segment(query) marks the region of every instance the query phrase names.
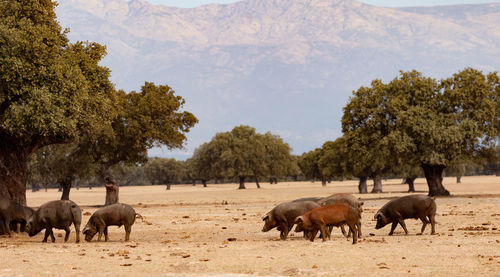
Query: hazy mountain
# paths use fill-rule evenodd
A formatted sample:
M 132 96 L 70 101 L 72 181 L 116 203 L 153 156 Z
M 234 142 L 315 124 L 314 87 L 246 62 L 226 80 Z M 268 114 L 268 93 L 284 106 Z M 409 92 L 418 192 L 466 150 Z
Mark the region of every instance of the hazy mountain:
M 500 70 L 500 3 L 492 4 L 448 6 L 425 8 L 387 8 L 368 5 L 352 0 L 248 0 L 226 5 L 208 5 L 190 9 L 175 8 L 149 4 L 142 0 L 61 0 L 57 12 L 62 25 L 71 29 L 70 39 L 96 41 L 107 45 L 109 54 L 103 62 L 113 70 L 112 78 L 119 88 L 130 90 L 137 89 L 146 81 L 168 84 L 187 100 L 186 109 L 195 113 L 201 121 L 189 136 L 188 152 L 220 131 L 226 131 L 239 124 L 246 124 L 256 127 L 259 132 L 269 131 L 280 134 L 298 154 L 320 146 L 325 141 L 339 136 L 342 108 L 353 90 L 375 78 L 391 79 L 397 76 L 399 70 L 417 69 L 430 76 L 443 77 L 469 66 L 488 71 Z M 152 155 L 172 155 L 157 150 Z

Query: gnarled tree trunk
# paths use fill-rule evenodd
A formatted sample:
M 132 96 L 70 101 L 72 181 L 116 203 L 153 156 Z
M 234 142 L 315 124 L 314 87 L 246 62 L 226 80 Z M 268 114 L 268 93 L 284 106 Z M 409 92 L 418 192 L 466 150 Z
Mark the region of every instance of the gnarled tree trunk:
M 374 185 L 372 190 L 371 193 L 382 193 L 382 177 L 380 175 L 376 175 L 373 178 Z
M 245 183 L 245 178 L 244 176 L 240 176 L 239 179 L 239 188 L 237 189 L 246 189 L 245 185 L 244 181 Z
M 359 193 L 363 194 L 367 193 L 367 179 L 369 178 L 365 177 L 359 177 L 359 183 L 358 187 Z
M 113 179 L 110 177 L 106 177 L 105 179 L 106 197 L 105 202 L 105 206 L 117 203 L 119 203 L 119 185 L 115 183 Z
M 405 179 L 405 183 L 408 184 L 409 187 L 408 192 L 415 192 L 414 183 L 414 179 L 415 181 L 416 177 L 408 177 L 406 178 Z
M 61 200 L 69 200 L 69 196 L 71 188 L 72 182 L 73 182 L 73 178 L 69 177 L 65 178 L 64 178 L 58 181 L 59 184 L 62 188 L 62 193 Z
M 255 179 L 257 180 L 255 180 L 257 188 L 261 188 L 259 182 L 258 178 Z
M 322 178 L 321 181 L 322 186 L 325 187 L 326 187 L 327 181 L 325 178 Z
M 200 180 L 202 181 L 203 187 L 207 187 L 207 183 L 205 179 Z
M 10 139 L 0 136 L 0 198 L 10 199 L 21 205 L 26 205 L 26 175 L 28 154 L 25 148 L 19 146 L 14 143 L 12 143 Z
M 422 166 L 427 182 L 429 188 L 429 192 L 428 195 L 431 196 L 449 196 L 450 194 L 448 190 L 446 190 L 442 184 L 443 177 L 442 176 L 445 166 L 441 165 L 428 165 L 424 164 Z

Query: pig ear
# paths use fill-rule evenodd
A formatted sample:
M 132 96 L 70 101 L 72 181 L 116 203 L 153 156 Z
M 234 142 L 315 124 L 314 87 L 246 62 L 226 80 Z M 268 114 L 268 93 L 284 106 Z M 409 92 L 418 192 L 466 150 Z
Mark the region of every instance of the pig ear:
M 269 215 L 267 214 L 261 218 L 263 219 L 261 220 L 266 221 L 268 218 L 269 220 Z
M 298 224 L 302 222 L 303 222 L 303 217 L 302 216 L 298 216 L 295 220 L 295 223 Z
M 377 220 L 379 220 L 377 219 L 381 217 L 381 216 L 379 212 L 378 212 L 374 215 L 374 219 Z

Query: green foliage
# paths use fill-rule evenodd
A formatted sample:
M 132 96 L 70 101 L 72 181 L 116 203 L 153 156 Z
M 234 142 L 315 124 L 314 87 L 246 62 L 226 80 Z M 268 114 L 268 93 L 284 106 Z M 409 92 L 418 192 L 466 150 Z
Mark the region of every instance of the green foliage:
M 292 158 L 290 154 L 291 149 L 280 137 L 269 133 L 263 134 L 256 133 L 255 129 L 249 126 L 236 126 L 231 132 L 217 133 L 209 143 L 201 145 L 194 153 L 192 161 L 195 171 L 200 178 L 240 178 L 240 180 L 250 177 L 282 176 L 296 172 L 295 159 Z
M 350 149 L 362 165 L 369 166 L 369 174 L 379 174 L 405 164 L 422 166 L 428 182 L 430 195 L 450 195 L 442 186 L 441 174 L 446 166 L 464 160 L 474 160 L 489 153 L 499 133 L 498 126 L 499 115 L 498 106 L 498 78 L 497 73 L 484 74 L 478 70 L 467 68 L 446 79 L 438 81 L 425 77 L 417 71 L 401 72 L 399 77 L 386 84 L 378 80 L 373 81 L 371 87 L 362 87 L 354 93 L 344 110 L 342 125 L 346 138 L 352 145 Z
M 304 153 L 299 157 L 298 164 L 302 172 L 306 179 L 323 179 L 322 171 L 320 170 L 319 165 L 319 161 L 322 156 L 322 150 L 321 148 L 317 148 L 317 149 Z
M 490 147 L 493 138 L 499 131 L 494 127 L 498 118 L 495 108 L 495 97 L 490 84 L 497 74 L 484 75 L 479 71 L 469 68 L 455 74 L 450 78 L 439 81 L 429 78 L 423 77 L 421 73 L 414 71 L 401 73 L 400 77 L 393 80 L 387 84 L 383 84 L 378 80 L 374 81 L 371 88 L 363 87 L 356 91 L 345 109 L 342 124 L 344 133 L 354 133 L 364 142 L 360 143 L 373 149 L 378 149 L 380 160 L 389 164 L 404 163 L 438 165 L 445 166 L 464 157 L 471 157 Z M 392 157 L 398 158 L 393 162 Z
M 349 176 L 353 173 L 352 167 L 355 161 L 351 160 L 351 156 L 347 147 L 347 142 L 345 137 L 340 137 L 333 141 L 328 141 L 323 144 L 322 149 L 322 154 L 319 158 L 318 163 L 318 168 L 321 173 L 321 176 L 326 176 L 330 178 L 335 177 L 340 177 Z
M 54 3 L 48 0 L 26 1 L 0 1 L 0 81 L 0 135 L 16 137 L 19 141 L 30 144 L 30 152 L 42 146 L 72 139 L 80 133 L 108 123 L 111 115 L 105 111 L 110 110 L 106 88 L 95 85 L 100 84 L 109 85 L 109 70 L 97 64 L 105 53 L 105 48 L 95 43 L 83 43 L 69 44 L 66 31 L 62 31 L 56 19 L 54 11 Z
M 165 146 L 170 149 L 175 148 L 181 148 L 186 138 L 186 134 L 197 122 L 196 117 L 189 112 L 180 110 L 185 102 L 183 98 L 175 95 L 174 91 L 169 86 L 150 83 L 146 82 L 139 92 L 133 91 L 127 94 L 121 90 L 116 93 L 116 101 L 114 111 L 115 115 L 110 128 L 103 128 L 97 132 L 91 133 L 81 140 L 79 148 L 80 154 L 92 156 L 95 163 L 101 165 L 100 173 L 103 177 L 108 174 L 107 170 L 113 165 L 123 162 L 128 165 L 133 165 L 137 163 L 143 163 L 147 161 L 147 150 L 156 146 Z
M 167 184 L 180 183 L 185 174 L 185 166 L 183 162 L 174 159 L 158 158 L 151 158 L 148 162 L 144 167 L 144 173 L 145 177 L 151 181 L 153 185 L 156 184 L 160 185 L 163 184 Z
M 208 143 L 204 143 L 196 148 L 193 154 L 191 159 L 188 159 L 187 164 L 188 170 L 192 179 L 205 181 L 221 176 L 214 176 L 216 173 L 213 165 L 217 158 L 215 150 L 211 148 L 212 144 Z

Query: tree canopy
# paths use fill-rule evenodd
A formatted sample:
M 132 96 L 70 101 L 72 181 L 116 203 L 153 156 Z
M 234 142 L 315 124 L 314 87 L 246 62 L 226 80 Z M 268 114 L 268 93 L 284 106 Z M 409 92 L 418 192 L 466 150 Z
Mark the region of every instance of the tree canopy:
M 111 106 L 109 69 L 97 65 L 105 54 L 105 47 L 95 43 L 68 43 L 67 30 L 63 31 L 56 19 L 54 9 L 55 3 L 49 0 L 0 1 L 0 30 L 0 195 L 25 205 L 26 167 L 28 157 L 36 150 L 46 145 L 70 141 L 79 134 L 91 132 L 109 123 L 113 116 Z
M 112 166 L 122 162 L 126 164 L 145 163 L 147 159 L 147 150 L 157 146 L 165 146 L 170 149 L 177 148 L 182 148 L 183 144 L 186 139 L 186 133 L 199 121 L 191 112 L 181 110 L 186 100 L 179 96 L 167 85 L 156 85 L 147 81 L 138 92 L 134 91 L 127 93 L 119 90 L 116 95 L 115 115 L 110 128 L 104 128 L 81 139 L 79 145 L 79 150 L 82 154 L 91 156 L 96 164 L 100 165 L 99 172 L 102 177 L 109 174 L 108 170 Z
M 253 127 L 243 125 L 235 127 L 232 131 L 217 133 L 209 143 L 203 145 L 195 151 L 195 155 L 193 155 L 193 162 L 201 173 L 201 171 L 209 170 L 210 174 L 203 176 L 208 177 L 213 177 L 238 178 L 240 183 L 239 189 L 245 189 L 245 180 L 252 177 L 258 180 L 259 177 L 280 176 L 288 174 L 294 170 L 293 162 L 295 161 L 290 154 L 291 150 L 289 146 L 278 136 L 269 133 L 263 134 L 258 134 Z
M 400 163 L 421 164 L 428 183 L 430 195 L 450 195 L 442 185 L 442 171 L 452 162 L 468 158 L 472 159 L 486 150 L 491 148 L 498 133 L 498 113 L 496 109 L 498 97 L 498 77 L 496 73 L 485 75 L 477 70 L 468 68 L 440 81 L 424 76 L 417 71 L 401 72 L 400 76 L 385 85 L 379 80 L 373 81 L 371 87 L 362 87 L 355 92 L 344 110 L 342 121 L 342 127 L 345 134 L 353 134 L 360 139 L 365 140 L 362 144 L 368 147 L 383 149 L 377 151 L 386 164 L 394 166 Z
M 170 186 L 174 183 L 180 182 L 185 174 L 186 169 L 184 163 L 180 161 L 174 159 L 158 158 L 151 158 L 148 162 L 144 167 L 144 173 L 147 178 L 154 184 L 163 184 L 167 185 L 167 189 L 170 189 Z

